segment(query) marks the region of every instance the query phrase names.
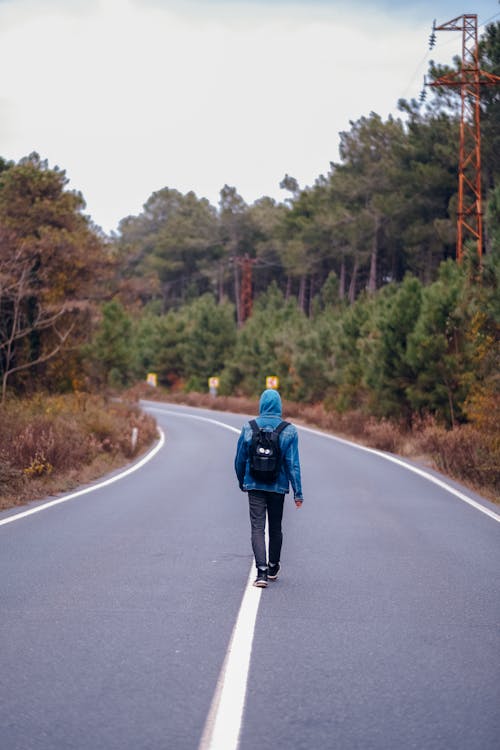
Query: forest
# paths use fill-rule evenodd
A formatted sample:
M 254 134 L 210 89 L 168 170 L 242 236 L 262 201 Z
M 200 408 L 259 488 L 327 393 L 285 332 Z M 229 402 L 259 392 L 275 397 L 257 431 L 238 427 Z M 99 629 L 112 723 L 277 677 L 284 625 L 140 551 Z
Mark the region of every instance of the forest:
M 168 186 L 150 195 L 139 215 L 124 217 L 117 233 L 107 237 L 85 214 L 84 196 L 68 189 L 66 173 L 33 153 L 15 163 L 0 158 L 0 368 L 2 405 L 40 393 L 57 394 L 124 390 L 156 372 L 160 386 L 172 392 L 206 391 L 209 376 L 220 377 L 220 395 L 256 396 L 264 387 L 267 374 L 279 376 L 282 395 L 291 402 L 321 405 L 326 411 L 394 421 L 410 430 L 427 418 L 447 429 L 471 424 L 488 439 L 483 460 L 491 484 L 500 489 L 498 436 L 500 344 L 500 87 L 485 87 L 481 94 L 482 169 L 485 245 L 481 264 L 472 242 L 461 265 L 455 261 L 460 96 L 450 89 L 431 89 L 428 102 L 399 101 L 400 116 L 384 118 L 372 111 L 340 134 L 339 160 L 311 186 L 300 186 L 294 176 L 284 175 L 281 184 L 288 197 L 281 203 L 265 195 L 248 206 L 233 185 L 223 185 L 218 205 Z M 480 40 L 481 68 L 500 76 L 500 22 L 487 26 Z M 429 73 L 434 79 L 450 69 L 431 64 Z

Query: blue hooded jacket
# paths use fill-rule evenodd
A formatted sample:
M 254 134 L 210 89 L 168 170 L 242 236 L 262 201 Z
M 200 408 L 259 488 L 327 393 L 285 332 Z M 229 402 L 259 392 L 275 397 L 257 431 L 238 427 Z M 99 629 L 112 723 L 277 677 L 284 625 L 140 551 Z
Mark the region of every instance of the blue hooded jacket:
M 243 425 L 238 442 L 235 460 L 235 469 L 241 491 L 260 490 L 287 494 L 291 483 L 295 499 L 302 499 L 301 477 L 298 446 L 298 434 L 294 425 L 290 424 L 280 433 L 280 447 L 282 458 L 282 462 L 279 474 L 274 483 L 263 483 L 252 477 L 249 471 L 249 449 L 252 439 L 252 431 L 248 421 Z M 281 398 L 278 392 L 272 389 L 267 389 L 261 394 L 259 409 L 259 415 L 256 420 L 259 427 L 274 429 L 282 420 L 282 407 Z

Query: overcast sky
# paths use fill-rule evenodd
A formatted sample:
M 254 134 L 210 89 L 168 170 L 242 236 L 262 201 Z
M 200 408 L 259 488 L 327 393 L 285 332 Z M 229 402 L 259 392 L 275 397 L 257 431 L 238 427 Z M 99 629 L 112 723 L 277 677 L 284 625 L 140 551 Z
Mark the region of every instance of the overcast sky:
M 151 193 L 165 186 L 207 197 L 216 206 L 222 185 L 234 185 L 249 204 L 265 194 L 283 201 L 279 183 L 286 172 L 297 178 L 301 186 L 310 185 L 338 158 L 338 133 L 349 128 L 349 122 L 374 111 L 385 118 L 396 111 L 397 99 L 419 97 L 429 58 L 428 39 L 434 17 L 440 24 L 465 13 L 477 13 L 480 24 L 500 16 L 499 0 L 434 0 L 400 0 L 51 0 L 0 0 L 0 155 L 16 161 L 33 151 L 67 171 L 71 187 L 83 193 L 90 216 L 107 232 L 115 230 L 121 217 L 138 213 Z M 439 32 L 431 58 L 446 64 L 461 51 L 461 33 Z

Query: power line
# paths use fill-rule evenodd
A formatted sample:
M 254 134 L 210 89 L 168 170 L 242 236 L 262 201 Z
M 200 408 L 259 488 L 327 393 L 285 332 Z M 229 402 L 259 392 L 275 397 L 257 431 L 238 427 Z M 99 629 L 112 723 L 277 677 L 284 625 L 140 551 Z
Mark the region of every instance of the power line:
M 484 26 L 488 23 L 496 18 L 500 17 L 500 12 L 492 16 L 488 19 L 480 24 L 478 28 L 482 28 Z
M 434 21 L 429 39 L 429 48 L 415 68 L 405 89 L 402 94 L 401 98 L 406 98 L 419 74 L 424 66 L 429 61 L 431 51 L 439 53 L 441 49 L 457 42 L 458 35 L 451 38 L 443 42 L 438 41 L 435 33 L 436 29 L 436 21 Z M 482 28 L 495 19 L 500 17 L 500 12 L 490 17 L 478 25 L 478 28 Z M 425 88 L 423 88 L 420 94 L 419 100 L 421 104 L 425 99 Z M 425 75 L 424 76 L 424 86 L 426 86 Z

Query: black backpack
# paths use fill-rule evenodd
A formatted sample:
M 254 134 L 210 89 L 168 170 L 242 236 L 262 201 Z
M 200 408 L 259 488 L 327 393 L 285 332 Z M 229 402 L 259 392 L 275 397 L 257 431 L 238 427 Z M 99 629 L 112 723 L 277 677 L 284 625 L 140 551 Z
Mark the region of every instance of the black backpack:
M 281 453 L 279 441 L 280 434 L 289 423 L 283 420 L 276 428 L 271 430 L 268 428 L 260 428 L 255 420 L 251 420 L 249 424 L 252 430 L 252 438 L 249 450 L 249 471 L 253 478 L 265 483 L 271 483 L 275 481 L 279 473 L 281 465 Z

